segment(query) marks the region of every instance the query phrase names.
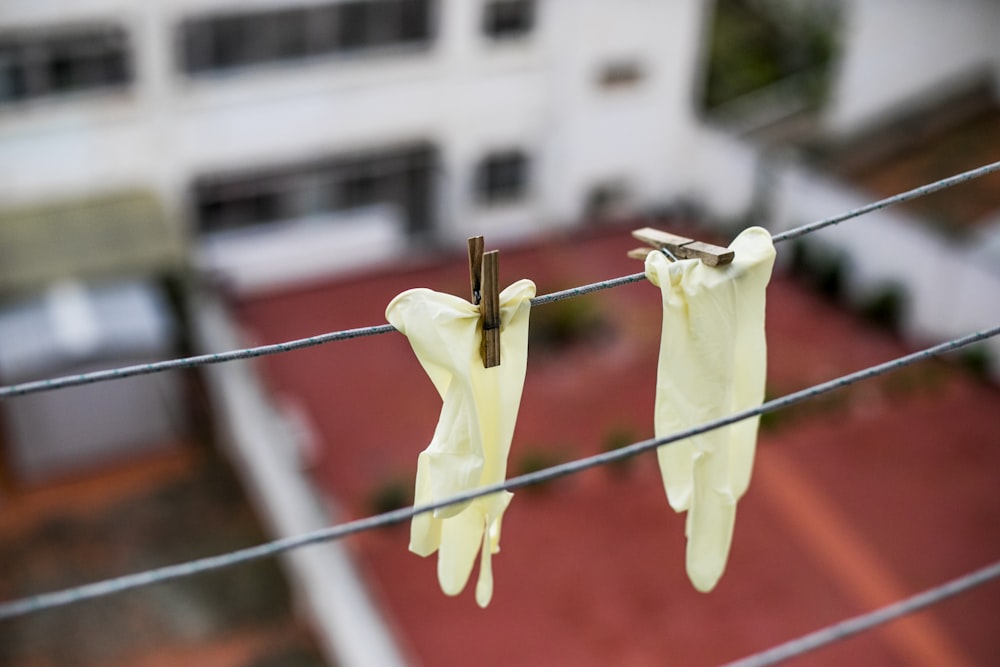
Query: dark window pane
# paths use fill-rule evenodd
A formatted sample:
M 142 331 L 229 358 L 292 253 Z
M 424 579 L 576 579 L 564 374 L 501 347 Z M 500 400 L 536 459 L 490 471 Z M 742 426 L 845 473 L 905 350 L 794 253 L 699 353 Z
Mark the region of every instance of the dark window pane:
M 348 2 L 187 20 L 180 25 L 180 43 L 184 57 L 180 66 L 188 73 L 197 73 L 215 69 L 225 69 L 259 63 L 301 58 L 316 55 L 380 48 L 397 44 L 414 44 L 430 40 L 433 0 L 354 0 Z
M 265 54 L 265 59 L 286 59 L 307 56 L 307 12 L 302 9 L 293 9 L 275 13 L 270 24 L 270 30 L 260 32 L 251 38 L 270 41 Z
M 105 55 L 101 66 L 108 83 L 117 84 L 127 83 L 129 76 L 128 62 L 124 51 L 109 53 Z
M 339 46 L 344 49 L 354 49 L 364 46 L 368 40 L 367 29 L 369 23 L 370 3 L 366 2 L 341 4 L 341 9 L 339 26 L 340 32 Z
M 68 57 L 56 55 L 49 60 L 48 65 L 48 78 L 50 90 L 54 92 L 70 91 L 74 89 L 74 61 Z
M 400 31 L 399 18 L 399 3 L 394 0 L 383 0 L 376 2 L 368 2 L 368 9 L 365 46 L 372 47 L 386 46 L 400 41 L 399 36 Z
M 0 35 L 0 101 L 11 101 L 77 91 L 117 86 L 127 83 L 129 78 L 127 41 L 123 30 L 116 28 L 93 29 L 89 28 L 57 32 L 33 33 L 29 32 Z
M 223 176 L 195 183 L 193 195 L 199 230 L 209 232 L 236 229 L 312 215 L 337 212 L 377 204 L 396 204 L 410 232 L 420 232 L 429 228 L 431 221 L 433 172 L 436 153 L 433 148 L 421 144 L 397 149 L 346 156 L 288 166 L 249 176 L 243 175 Z
M 431 11 L 429 0 L 401 0 L 400 5 L 400 41 L 421 41 L 430 39 Z
M 252 55 L 250 51 L 250 21 L 243 17 L 226 17 L 214 20 L 213 31 L 211 42 L 210 66 L 221 68 L 233 67 L 252 62 Z
M 198 72 L 212 68 L 211 54 L 212 28 L 207 21 L 185 21 L 179 29 L 180 37 L 181 68 L 188 72 Z
M 348 173 L 343 182 L 344 199 L 343 204 L 345 208 L 354 208 L 373 204 L 377 202 L 378 180 L 373 173 L 365 173 L 365 169 L 355 167 L 355 173 Z
M 23 71 L 15 66 L 4 64 L 0 66 L 0 102 L 8 101 L 12 101 L 24 96 L 25 92 L 24 85 Z
M 534 19 L 534 0 L 497 0 L 485 6 L 483 18 L 483 29 L 486 34 L 495 38 L 503 38 L 523 36 L 532 30 Z
M 19 47 L 13 43 L 0 47 L 0 102 L 15 100 L 26 96 L 26 86 L 24 64 Z
M 526 193 L 528 182 L 528 160 L 523 153 L 516 151 L 491 154 L 481 162 L 477 170 L 476 179 L 477 196 L 481 202 L 492 203 L 522 199 Z
M 337 49 L 338 28 L 340 11 L 337 5 L 333 6 L 317 7 L 309 9 L 306 19 L 306 53 L 311 54 L 319 54 L 332 52 Z

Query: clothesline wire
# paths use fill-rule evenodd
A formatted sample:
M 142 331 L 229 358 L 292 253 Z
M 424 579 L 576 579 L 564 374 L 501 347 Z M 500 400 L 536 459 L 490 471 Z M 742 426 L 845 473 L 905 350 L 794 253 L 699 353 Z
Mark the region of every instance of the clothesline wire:
M 833 624 L 797 638 L 727 664 L 722 667 L 766 667 L 812 651 L 823 646 L 846 638 L 937 603 L 1000 577 L 1000 560 L 990 565 L 881 608 Z
M 385 324 L 326 333 L 274 344 L 135 365 L 27 382 L 0 387 L 0 399 L 23 395 L 172 370 L 189 368 L 292 351 L 332 342 L 388 333 L 396 330 L 390 325 Z M 871 212 L 933 193 L 1000 170 L 1000 161 L 998 161 L 945 178 L 825 219 L 804 225 L 773 235 L 772 240 L 776 243 L 794 239 L 821 229 Z M 644 272 L 597 282 L 536 297 L 531 300 L 532 307 L 641 281 L 645 278 Z
M 172 580 L 276 555 L 294 549 L 343 538 L 347 536 L 401 522 L 420 514 L 506 490 L 512 490 L 550 480 L 623 459 L 749 418 L 771 412 L 808 399 L 998 335 L 999 325 L 791 393 L 758 406 L 663 437 L 640 441 L 618 449 L 564 463 L 465 492 L 436 502 L 407 507 L 243 549 L 218 555 L 11 601 L 0 604 L 0 620 L 10 618 L 162 582 Z

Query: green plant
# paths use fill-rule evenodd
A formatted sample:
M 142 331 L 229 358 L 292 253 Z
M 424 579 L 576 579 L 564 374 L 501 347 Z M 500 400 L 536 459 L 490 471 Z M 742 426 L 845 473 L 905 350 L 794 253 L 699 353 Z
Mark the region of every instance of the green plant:
M 533 349 L 552 350 L 564 348 L 580 342 L 597 339 L 608 331 L 608 326 L 595 300 L 591 298 L 578 298 L 558 301 L 532 311 L 529 333 L 529 344 Z
M 556 465 L 566 460 L 566 456 L 553 447 L 532 446 L 519 456 L 514 467 L 514 472 L 516 476 L 533 473 Z M 552 481 L 526 486 L 527 491 L 537 492 L 546 490 Z
M 831 67 L 837 55 L 840 14 L 835 3 L 818 1 L 804 2 L 773 2 L 765 0 L 716 0 L 712 19 L 707 79 L 704 96 L 704 108 L 711 109 L 778 82 L 787 81 L 794 83 L 794 96 L 817 108 L 825 99 L 829 86 Z
M 871 292 L 861 303 L 859 307 L 859 314 L 870 323 L 895 333 L 899 333 L 905 312 L 906 302 L 905 291 L 901 286 L 894 284 L 886 284 Z
M 947 376 L 945 366 L 935 361 L 931 361 L 911 366 L 896 371 L 884 377 L 879 384 L 887 394 L 895 396 L 906 396 L 919 392 L 932 393 L 940 389 Z
M 794 424 L 797 420 L 844 411 L 848 407 L 852 389 L 846 388 L 827 394 L 820 395 L 806 402 L 790 405 L 781 409 L 762 414 L 760 418 L 759 426 L 761 431 L 771 431 L 782 428 L 789 424 Z M 765 396 L 765 403 L 787 393 L 786 391 L 775 391 L 768 387 Z
M 991 379 L 990 371 L 993 366 L 993 358 L 988 348 L 983 344 L 980 344 L 962 349 L 957 356 L 958 361 L 961 366 L 979 380 L 988 381 Z
M 413 500 L 413 489 L 409 480 L 399 476 L 392 476 L 379 483 L 370 494 L 368 501 L 368 505 L 372 513 L 379 514 L 409 506 Z
M 615 451 L 638 441 L 641 439 L 632 427 L 624 425 L 618 425 L 610 428 L 605 435 L 602 442 L 602 451 L 607 452 Z M 608 469 L 618 473 L 624 472 L 631 468 L 635 460 L 635 457 L 628 457 L 616 460 L 608 464 Z
M 819 244 L 809 244 L 799 241 L 792 246 L 791 272 L 800 277 L 830 301 L 837 302 L 843 297 L 846 260 L 843 253 Z
M 786 415 L 782 409 L 760 414 L 759 427 L 760 431 L 771 431 L 777 428 L 783 421 Z M 764 403 L 768 402 L 772 400 L 776 397 L 773 391 L 768 387 L 765 392 Z

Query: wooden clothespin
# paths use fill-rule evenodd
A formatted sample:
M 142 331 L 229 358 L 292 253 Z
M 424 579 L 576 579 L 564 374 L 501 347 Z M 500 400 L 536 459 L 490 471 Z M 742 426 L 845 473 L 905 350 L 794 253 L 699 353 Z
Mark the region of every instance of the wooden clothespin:
M 472 304 L 479 306 L 482 320 L 482 333 L 481 354 L 484 366 L 488 368 L 500 365 L 500 318 L 499 295 L 499 251 L 484 252 L 484 236 L 468 238 L 468 248 L 470 275 L 471 297 Z
M 644 259 L 651 252 L 655 250 L 665 250 L 669 256 L 675 259 L 699 258 L 704 264 L 711 266 L 720 266 L 731 263 L 734 258 L 734 252 L 729 249 L 662 231 L 654 228 L 648 227 L 632 231 L 632 236 L 648 244 L 652 247 L 634 249 L 628 252 L 629 257 L 637 259 Z

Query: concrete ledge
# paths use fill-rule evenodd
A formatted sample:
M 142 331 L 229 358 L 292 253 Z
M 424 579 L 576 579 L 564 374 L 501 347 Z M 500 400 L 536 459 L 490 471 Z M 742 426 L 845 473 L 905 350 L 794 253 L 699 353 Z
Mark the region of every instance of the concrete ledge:
M 219 445 L 231 460 L 270 536 L 277 538 L 299 535 L 327 526 L 333 521 L 299 470 L 295 431 L 271 404 L 248 361 L 238 361 L 202 367 L 218 429 Z M 297 549 L 281 557 L 301 608 L 308 614 L 328 661 L 342 667 L 394 667 L 408 664 L 393 636 L 372 601 L 346 549 L 336 541 Z M 220 302 L 206 295 L 196 295 L 189 301 L 194 339 L 199 352 L 219 351 L 239 348 L 243 342 Z

